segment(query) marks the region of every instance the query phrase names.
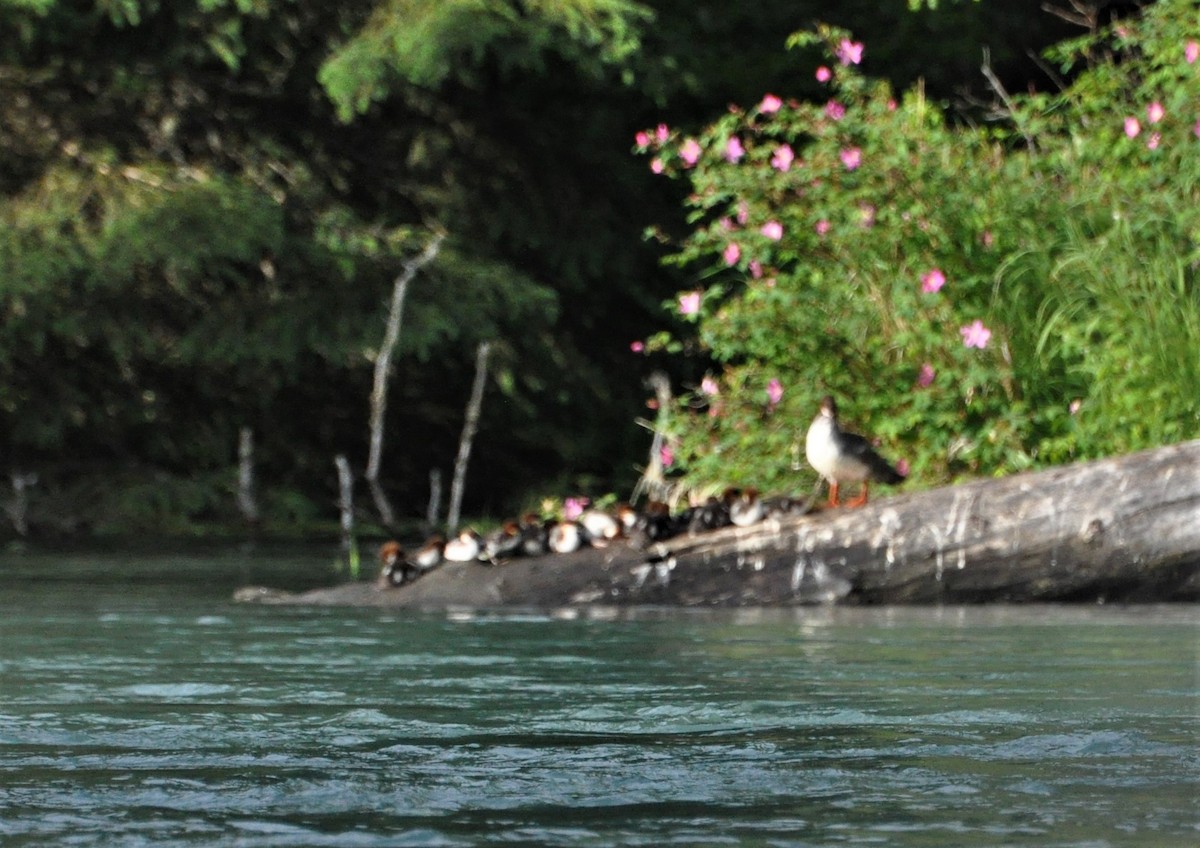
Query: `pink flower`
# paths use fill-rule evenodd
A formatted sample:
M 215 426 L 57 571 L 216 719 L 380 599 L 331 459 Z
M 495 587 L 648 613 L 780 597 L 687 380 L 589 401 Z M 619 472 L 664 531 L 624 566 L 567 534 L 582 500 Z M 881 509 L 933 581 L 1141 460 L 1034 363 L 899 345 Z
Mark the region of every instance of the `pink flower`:
M 669 128 L 664 122 L 656 126 L 655 135 L 656 140 L 660 143 L 665 143 L 669 137 Z
M 643 131 L 640 131 L 635 134 L 635 143 L 638 148 L 646 148 L 650 143 L 650 138 L 647 132 Z
M 1072 400 L 1068 406 L 1069 414 L 1073 416 L 1078 412 L 1081 407 L 1082 403 L 1081 399 L 1077 398 Z
M 1200 42 L 1193 39 L 1188 41 L 1185 46 L 1185 59 L 1188 64 L 1194 64 L 1200 56 Z
M 1147 107 L 1147 121 L 1152 124 L 1160 122 L 1165 115 L 1165 110 L 1161 102 L 1153 101 Z
M 737 163 L 745 155 L 745 151 L 739 139 L 735 136 L 729 139 L 726 145 L 724 157 L 731 163 Z
M 780 381 L 773 377 L 768 384 L 766 390 L 770 406 L 774 407 L 781 401 L 783 394 L 783 387 Z
M 985 230 L 981 235 L 980 239 L 982 244 L 986 248 L 991 248 L 994 243 L 994 234 L 989 230 Z
M 845 116 L 846 110 L 844 106 L 835 100 L 830 100 L 825 107 L 825 113 L 832 121 L 839 121 Z
M 705 376 L 702 380 L 700 386 L 700 392 L 708 396 L 716 396 L 719 392 L 719 387 L 717 381 L 710 376 Z
M 827 234 L 831 228 L 831 225 L 829 221 L 825 219 L 820 219 L 815 225 L 815 231 L 819 236 L 823 236 Z
M 1157 149 L 1161 141 L 1161 134 L 1157 132 L 1152 132 L 1147 141 L 1147 148 L 1151 150 Z
M 972 324 L 966 325 L 960 328 L 960 333 L 962 334 L 964 347 L 982 349 L 986 348 L 992 334 L 991 332 L 980 320 L 976 319 Z
M 757 260 L 751 260 L 748 266 L 752 278 L 757 279 L 761 278 L 763 271 L 761 263 Z
M 907 459 L 901 458 L 896 464 L 896 471 L 903 477 L 908 477 L 910 470 L 910 465 Z
M 1128 138 L 1134 138 L 1140 133 L 1141 129 L 1140 123 L 1136 118 L 1131 116 L 1126 118 L 1124 122 L 1124 132 Z
M 835 51 L 838 58 L 842 65 L 856 65 L 861 62 L 864 50 L 864 45 L 860 42 L 854 42 L 847 39 L 842 39 L 839 43 Z
M 697 313 L 700 308 L 701 294 L 697 291 L 692 291 L 679 296 L 678 300 L 679 306 L 679 311 L 681 315 L 691 315 Z
M 564 518 L 569 521 L 573 521 L 582 514 L 588 503 L 588 498 L 583 498 L 569 497 L 564 500 L 563 509 Z
M 894 112 L 898 107 L 897 101 L 893 98 L 889 98 L 886 104 L 886 107 L 889 112 Z
M 738 205 L 736 215 L 737 223 L 744 226 L 749 218 L 749 209 L 748 205 L 745 201 L 741 201 Z
M 674 462 L 674 455 L 673 451 L 669 445 L 664 444 L 660 447 L 659 456 L 660 462 L 663 467 L 670 467 Z
M 819 82 L 824 83 L 828 82 L 832 77 L 832 72 L 827 66 L 819 66 L 816 70 L 815 77 Z
M 771 114 L 777 112 L 782 106 L 782 100 L 777 96 L 773 94 L 766 94 L 758 107 L 760 112 L 764 114 Z
M 764 224 L 761 229 L 761 234 L 768 239 L 772 241 L 778 241 L 782 239 L 784 230 L 782 224 L 774 219 Z
M 720 229 L 726 232 L 732 231 L 734 228 L 734 223 L 730 218 L 724 217 L 717 222 Z
M 643 341 L 639 340 L 635 340 L 630 343 L 630 350 L 635 353 L 642 353 L 645 349 L 645 345 Z
M 844 149 L 840 152 L 839 157 L 846 169 L 852 171 L 858 168 L 861 163 L 861 148 L 853 147 Z
M 930 363 L 926 362 L 921 365 L 918 376 L 917 385 L 922 388 L 926 388 L 932 384 L 937 373 Z
M 688 138 L 681 147 L 679 154 L 685 165 L 689 167 L 694 166 L 699 159 L 702 152 L 700 145 L 693 139 Z
M 732 266 L 736 265 L 740 258 L 741 253 L 739 245 L 735 242 L 729 242 L 723 252 L 723 258 L 727 266 Z
M 922 291 L 925 293 L 935 293 L 943 287 L 946 281 L 944 274 L 940 269 L 935 267 L 921 277 L 922 285 Z
M 664 164 L 661 158 L 655 157 L 650 163 L 650 170 L 656 174 L 662 174 L 664 170 Z
M 776 148 L 770 161 L 771 166 L 781 172 L 787 172 L 790 168 L 795 158 L 794 152 L 789 144 L 785 143 Z

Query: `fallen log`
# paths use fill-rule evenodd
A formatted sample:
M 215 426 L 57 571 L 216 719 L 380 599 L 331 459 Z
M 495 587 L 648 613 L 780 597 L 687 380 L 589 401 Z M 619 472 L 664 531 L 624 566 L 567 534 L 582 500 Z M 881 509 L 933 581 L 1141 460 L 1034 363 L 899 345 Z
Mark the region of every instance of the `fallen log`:
M 1129 455 L 887 498 L 855 510 L 835 509 L 677 538 L 642 549 L 623 544 L 566 555 L 517 560 L 493 566 L 472 563 L 447 565 L 399 589 L 382 590 L 363 584 L 257 599 L 278 603 L 365 605 L 425 609 L 645 604 L 690 607 L 785 606 L 816 603 L 858 604 L 1103 601 L 1150 602 L 1200 600 L 1200 440 Z M 246 601 L 257 590 L 242 590 Z

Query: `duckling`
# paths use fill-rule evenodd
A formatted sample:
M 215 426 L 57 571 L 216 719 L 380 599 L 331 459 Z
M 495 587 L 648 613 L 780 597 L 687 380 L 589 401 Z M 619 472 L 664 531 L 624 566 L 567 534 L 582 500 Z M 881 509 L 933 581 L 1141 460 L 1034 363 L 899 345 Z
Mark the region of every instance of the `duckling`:
M 471 528 L 463 530 L 455 537 L 446 542 L 443 551 L 443 556 L 447 561 L 456 562 L 470 562 L 478 559 L 482 551 L 482 543 L 479 534 Z
M 389 540 L 380 547 L 378 555 L 382 567 L 376 584 L 382 589 L 394 588 L 401 585 L 407 581 L 411 566 L 407 559 L 403 548 L 397 541 Z
M 542 522 L 539 516 L 533 513 L 527 513 L 521 517 L 519 524 L 521 542 L 520 547 L 521 553 L 527 556 L 541 556 L 548 552 L 548 522 Z
M 520 527 L 516 521 L 507 521 L 501 527 L 486 535 L 484 543 L 484 549 L 487 559 L 506 558 L 517 556 L 521 554 L 522 539 Z
M 730 522 L 735 526 L 746 527 L 757 523 L 765 517 L 766 509 L 757 489 L 753 487 L 748 487 L 730 498 L 728 505 Z
M 623 535 L 623 527 L 618 518 L 603 510 L 593 508 L 589 508 L 582 513 L 577 520 L 586 532 L 593 546 L 602 547 Z
M 584 526 L 577 521 L 570 521 L 564 520 L 553 523 L 549 529 L 547 543 L 550 551 L 560 554 L 571 553 L 580 549 L 589 543 L 589 536 Z
M 411 563 L 420 573 L 424 573 L 436 567 L 442 563 L 446 539 L 442 534 L 436 533 L 429 537 L 422 546 L 412 556 Z

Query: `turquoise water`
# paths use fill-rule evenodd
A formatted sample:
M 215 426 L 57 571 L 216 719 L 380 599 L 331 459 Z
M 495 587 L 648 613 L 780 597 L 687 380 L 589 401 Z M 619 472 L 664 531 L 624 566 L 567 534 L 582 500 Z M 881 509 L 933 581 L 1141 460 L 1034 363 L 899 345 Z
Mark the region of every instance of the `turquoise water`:
M 723 613 L 413 615 L 361 610 L 248 607 L 228 602 L 233 586 L 247 582 L 305 585 L 327 580 L 327 557 L 249 551 L 230 555 L 0 557 L 0 845 L 459 846 L 500 844 L 561 845 L 1196 846 L 1200 841 L 1197 665 L 1200 633 L 1194 607 L 1114 608 L 1100 607 L 814 609 Z

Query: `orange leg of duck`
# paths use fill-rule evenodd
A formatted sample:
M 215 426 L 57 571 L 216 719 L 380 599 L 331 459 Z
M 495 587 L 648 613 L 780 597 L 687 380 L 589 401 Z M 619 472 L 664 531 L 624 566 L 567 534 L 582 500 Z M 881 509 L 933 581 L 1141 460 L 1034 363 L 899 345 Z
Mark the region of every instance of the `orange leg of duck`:
M 846 503 L 845 506 L 849 508 L 859 507 L 866 504 L 868 501 L 868 485 L 867 481 L 864 481 L 859 495 Z
M 829 496 L 828 505 L 831 507 L 836 507 L 840 506 L 838 496 L 839 492 L 838 481 L 831 481 L 829 488 Z

